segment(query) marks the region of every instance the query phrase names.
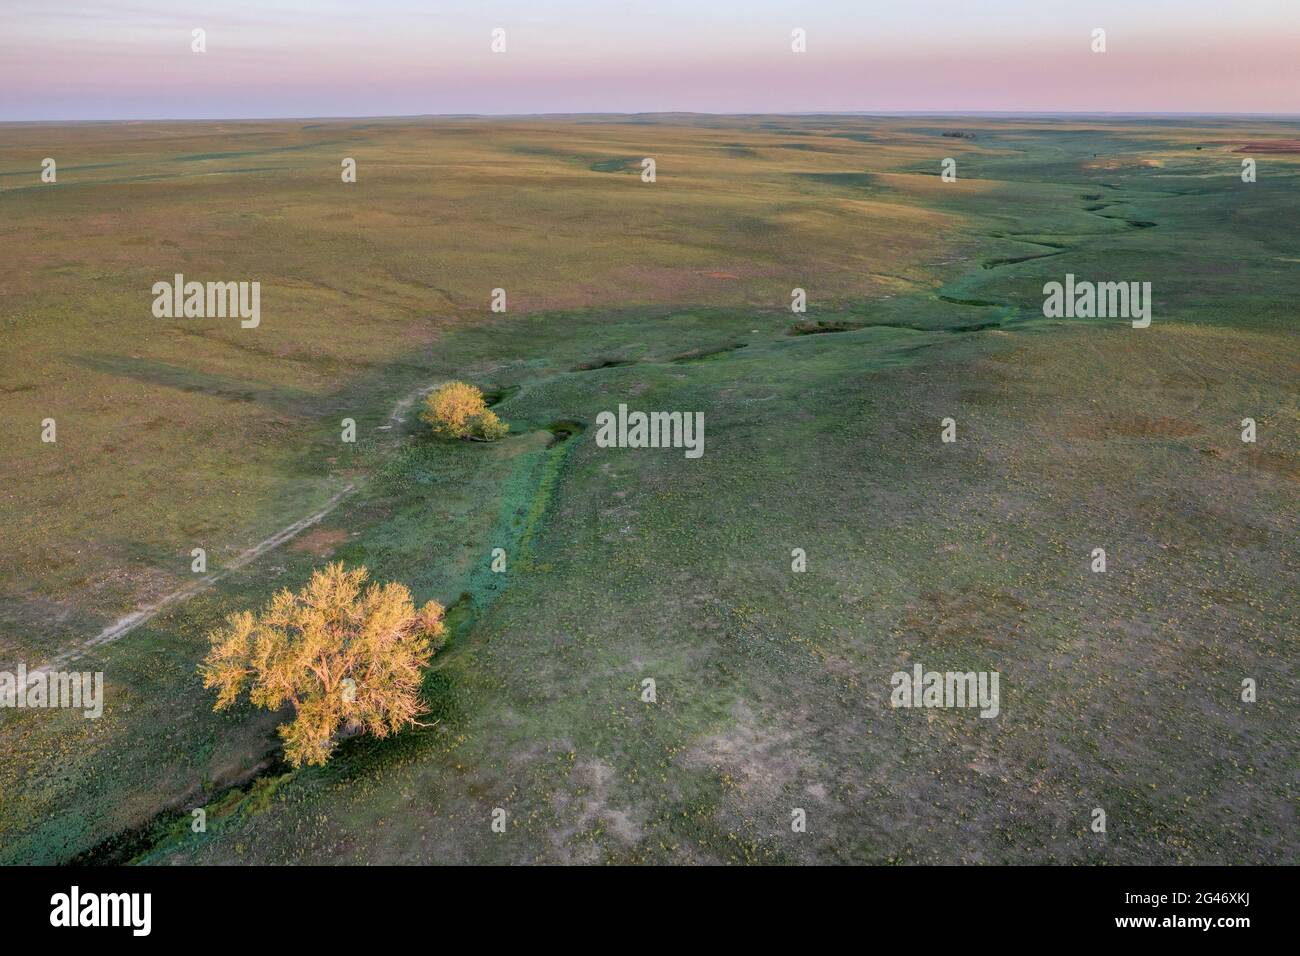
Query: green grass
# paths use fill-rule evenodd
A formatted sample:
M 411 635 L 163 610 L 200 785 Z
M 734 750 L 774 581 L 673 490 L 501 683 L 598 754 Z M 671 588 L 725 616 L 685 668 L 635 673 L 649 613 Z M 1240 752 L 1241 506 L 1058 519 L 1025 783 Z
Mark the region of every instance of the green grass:
M 101 180 L 59 182 L 74 199 L 24 188 L 0 193 L 16 212 L 4 230 L 57 217 L 30 253 L 0 265 L 18 295 L 6 347 L 5 422 L 33 422 L 60 408 L 60 445 L 41 448 L 36 423 L 7 437 L 3 594 L 4 656 L 39 659 L 187 576 L 189 542 L 216 539 L 217 561 L 310 511 L 349 480 L 358 490 L 315 528 L 81 662 L 105 671 L 110 702 L 100 722 L 40 711 L 0 714 L 0 861 L 136 858 L 144 862 L 1284 862 L 1296 854 L 1295 487 L 1299 442 L 1292 304 L 1299 289 L 1295 158 L 1268 156 L 1259 184 L 1240 184 L 1229 142 L 1295 134 L 1282 125 L 863 120 L 834 117 L 635 124 L 441 123 L 435 151 L 421 123 L 241 124 L 240 150 L 283 164 L 274 175 L 225 172 L 198 185 L 174 172 L 177 158 L 229 151 L 229 135 L 182 125 L 164 149 L 116 126 L 62 132 Z M 333 557 L 449 605 L 453 634 L 424 687 L 434 726 L 381 741 L 349 739 L 328 767 L 287 775 L 274 765 L 276 716 L 244 707 L 215 715 L 194 671 L 208 629 Z M 209 326 L 158 329 L 139 302 L 179 255 L 187 274 L 262 275 L 283 306 L 261 337 Z M 436 442 L 410 414 L 389 422 L 398 398 L 453 377 L 481 385 L 513 435 L 495 444 Z M 1003 716 L 888 708 L 889 675 L 917 660 L 937 669 L 998 669 Z M 1041 287 L 1065 275 L 1151 280 L 1156 290 L 1154 325 L 1043 319 Z M 705 412 L 705 454 L 597 448 L 589 423 L 617 406 Z M 656 155 L 659 184 L 582 168 L 609 155 Z M 127 196 L 112 222 L 95 221 L 76 193 Z M 335 185 L 341 148 L 358 157 L 365 194 Z M 217 224 L 203 235 L 160 228 L 180 208 Z M 488 314 L 487 292 L 508 287 L 511 313 Z M 1261 422 L 1257 447 L 1237 440 L 1244 416 Z M 337 442 L 343 415 L 356 417 L 361 442 Z M 208 833 L 189 832 L 189 809 L 208 806 Z M 810 290 L 806 316 L 787 309 L 793 286 Z M 116 182 L 125 172 L 165 177 L 145 189 Z M 1093 806 L 1107 809 L 1108 835 L 1087 832 Z M 1108 574 L 1087 571 L 1094 546 L 1108 549 Z M 936 177 L 943 156 L 958 157 L 958 183 Z M 1259 680 L 1259 703 L 1239 702 L 1243 676 Z M 808 810 L 808 834 L 790 833 L 790 808 Z M 492 808 L 508 809 L 508 834 L 490 832 Z M 944 417 L 958 420 L 958 443 L 938 441 Z M 492 548 L 507 549 L 507 573 L 489 570 Z M 808 551 L 808 572 L 790 572 L 794 547 Z M 656 680 L 658 703 L 640 701 L 643 678 Z

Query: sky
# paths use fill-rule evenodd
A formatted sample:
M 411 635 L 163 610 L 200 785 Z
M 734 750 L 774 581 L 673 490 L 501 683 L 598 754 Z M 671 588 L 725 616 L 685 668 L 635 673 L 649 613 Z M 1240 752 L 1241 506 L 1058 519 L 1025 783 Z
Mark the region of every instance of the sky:
M 617 112 L 1151 112 L 1300 114 L 1300 0 L 674 0 L 276 0 L 101 0 L 0 0 L 0 120 L 34 121 Z M 806 53 L 791 51 L 794 29 L 806 31 Z M 206 31 L 206 53 L 192 51 L 194 29 Z M 505 53 L 491 51 L 494 29 L 505 31 Z M 1092 52 L 1095 29 L 1105 30 L 1106 52 Z

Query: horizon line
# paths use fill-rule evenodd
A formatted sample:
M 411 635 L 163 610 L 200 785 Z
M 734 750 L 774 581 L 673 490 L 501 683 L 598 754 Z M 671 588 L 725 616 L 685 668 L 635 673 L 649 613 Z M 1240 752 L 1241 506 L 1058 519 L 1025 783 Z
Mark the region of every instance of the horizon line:
M 1300 120 L 1300 112 L 1233 112 L 1097 110 L 841 110 L 720 112 L 679 110 L 655 111 L 552 111 L 548 112 L 367 114 L 182 117 L 132 117 L 77 119 L 0 119 L 0 123 L 6 126 L 80 124 L 258 122 L 449 119 L 529 119 L 567 117 L 707 117 L 730 118 L 759 117 L 920 117 L 1047 118 L 1066 117 L 1244 119 Z

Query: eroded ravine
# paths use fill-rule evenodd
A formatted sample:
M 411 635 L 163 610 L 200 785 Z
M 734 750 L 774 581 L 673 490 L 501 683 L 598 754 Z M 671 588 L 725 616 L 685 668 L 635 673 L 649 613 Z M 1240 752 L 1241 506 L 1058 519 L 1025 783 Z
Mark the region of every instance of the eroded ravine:
M 205 821 L 214 834 L 223 822 L 249 811 L 300 773 L 286 763 L 278 745 L 268 748 L 254 764 L 230 778 L 210 794 L 195 788 L 168 802 L 144 822 L 113 835 L 69 861 L 79 865 L 121 865 L 143 862 L 171 851 L 192 837 L 190 826 L 196 797 L 201 798 Z M 586 430 L 586 423 L 576 419 L 560 419 L 541 429 L 552 436 L 543 449 L 529 467 L 518 469 L 507 481 L 508 487 L 491 542 L 506 549 L 512 570 L 527 570 L 531 563 L 533 540 L 543 526 L 576 438 Z M 447 609 L 448 639 L 443 652 L 470 634 L 477 619 L 508 585 L 509 575 L 490 573 L 484 564 L 471 577 L 468 588 Z M 490 404 L 497 404 L 521 390 L 517 387 L 488 394 Z M 511 520 L 521 498 L 510 491 L 523 492 L 523 521 Z M 425 689 L 439 667 L 436 657 L 426 676 Z M 416 395 L 432 390 L 423 387 Z M 517 439 L 529 433 L 510 436 Z

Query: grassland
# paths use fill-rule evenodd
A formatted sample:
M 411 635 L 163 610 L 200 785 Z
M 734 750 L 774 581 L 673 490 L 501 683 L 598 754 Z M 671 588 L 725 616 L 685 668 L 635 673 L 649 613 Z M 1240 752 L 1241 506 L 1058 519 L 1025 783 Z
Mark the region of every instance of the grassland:
M 0 861 L 291 862 L 1285 862 L 1297 854 L 1296 518 L 1300 156 L 1260 150 L 1258 182 L 1239 179 L 1243 144 L 1296 139 L 1295 124 L 1254 121 L 994 121 L 830 117 L 606 118 L 0 127 L 0 407 L 5 455 L 0 460 L 0 660 L 39 663 L 79 652 L 76 668 L 105 671 L 109 697 L 100 721 L 58 712 L 0 711 Z M 335 557 L 453 605 L 454 635 L 425 688 L 436 726 L 383 742 L 349 740 L 327 769 L 291 772 L 276 762 L 275 716 L 246 709 L 215 715 L 195 673 L 208 629 Z M 483 385 L 515 435 L 494 446 L 435 443 L 409 414 L 415 394 L 451 377 Z M 912 664 L 1001 672 L 1002 716 L 889 709 L 889 675 Z M 618 404 L 705 412 L 706 455 L 598 448 L 580 425 Z M 1041 286 L 1064 275 L 1153 282 L 1156 319 L 1142 331 L 1121 320 L 1044 320 Z M 153 318 L 149 287 L 178 271 L 193 279 L 260 279 L 263 324 Z M 85 646 L 120 617 L 194 583 L 188 552 L 202 545 L 221 577 L 111 642 Z M 330 508 L 316 524 L 244 564 L 238 557 L 291 523 Z M 42 156 L 59 160 L 58 184 L 38 183 Z M 208 832 L 189 832 L 189 809 L 208 806 Z M 808 316 L 787 309 L 794 286 L 809 290 Z M 355 417 L 362 440 L 340 444 L 340 418 Z M 493 547 L 511 555 L 505 576 L 487 570 Z M 488 312 L 494 287 L 508 289 L 509 313 Z M 339 182 L 342 157 L 358 159 L 358 183 Z M 658 182 L 640 182 L 641 156 L 657 158 Z M 790 808 L 808 810 L 808 833 L 790 832 Z M 1259 421 L 1258 444 L 1239 441 L 1243 417 Z M 38 441 L 44 417 L 58 420 L 58 443 Z M 508 833 L 489 830 L 492 808 L 508 809 Z M 1259 702 L 1240 701 L 1241 678 L 1258 680 Z M 1093 807 L 1106 808 L 1108 833 L 1089 832 Z M 945 416 L 958 421 L 957 444 L 938 441 Z M 1092 575 L 1088 554 L 1100 545 L 1111 567 Z M 957 182 L 940 181 L 941 158 L 957 158 Z M 791 573 L 791 548 L 807 550 L 808 572 Z M 640 701 L 643 678 L 656 679 L 658 703 Z

